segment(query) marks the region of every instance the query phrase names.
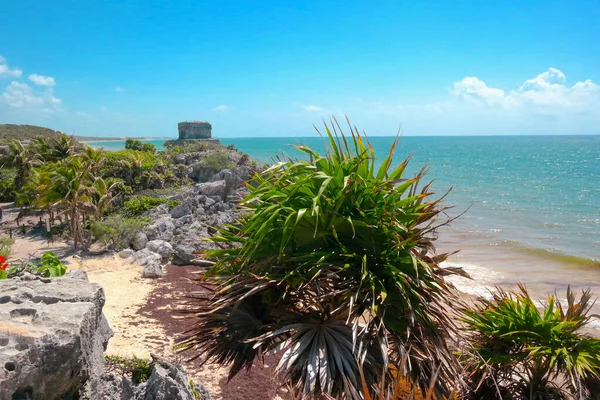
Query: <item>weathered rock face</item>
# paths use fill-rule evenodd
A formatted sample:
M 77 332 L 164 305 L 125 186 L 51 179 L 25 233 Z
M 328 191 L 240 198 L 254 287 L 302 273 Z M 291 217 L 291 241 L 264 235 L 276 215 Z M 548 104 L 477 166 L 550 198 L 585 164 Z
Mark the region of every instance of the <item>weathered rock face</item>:
M 202 139 L 210 139 L 212 135 L 212 128 L 211 124 L 207 122 L 195 121 L 187 121 L 178 123 L 179 140 Z
M 141 276 L 145 278 L 160 278 L 163 274 L 161 263 L 162 259 L 161 255 L 158 254 L 151 251 L 147 248 L 145 248 L 135 253 L 134 257 L 138 264 L 144 267 L 142 271 Z
M 29 399 L 34 400 L 77 399 L 83 389 L 94 392 L 104 371 L 104 361 L 103 352 L 112 333 L 102 312 L 105 297 L 103 290 L 99 285 L 87 282 L 87 275 L 83 274 L 84 280 L 71 278 L 68 273 L 64 278 L 52 279 L 15 278 L 0 281 L 0 399 Z
M 161 218 L 155 221 L 150 225 L 144 228 L 144 232 L 149 240 L 168 240 L 172 239 L 175 226 L 172 221 L 170 217 L 165 218 Z
M 148 241 L 148 238 L 146 234 L 142 232 L 138 232 L 136 236 L 133 241 L 132 245 L 133 249 L 137 251 L 145 248 Z
M 162 361 L 154 363 L 152 372 L 148 380 L 136 386 L 128 378 L 110 373 L 104 375 L 99 389 L 96 393 L 85 393 L 81 400 L 94 400 L 98 399 L 107 400 L 195 400 L 196 398 L 192 390 L 190 382 L 181 366 Z M 193 388 L 196 392 L 199 400 L 210 400 L 210 395 L 203 385 L 195 383 Z
M 162 240 L 154 240 L 148 242 L 146 248 L 152 252 L 160 255 L 163 262 L 168 261 L 173 254 L 173 248 L 170 243 Z
M 180 366 L 171 364 L 161 363 L 155 363 L 152 373 L 148 381 L 141 385 L 136 390 L 136 399 L 145 400 L 195 400 L 195 398 L 190 385 L 189 380 Z M 200 400 L 209 400 L 210 396 L 202 386 L 199 386 L 200 390 L 196 389 L 200 396 Z
M 221 199 L 225 198 L 227 191 L 227 184 L 225 180 L 219 180 L 217 181 L 201 183 L 197 184 L 195 188 L 198 194 L 208 196 L 217 196 Z

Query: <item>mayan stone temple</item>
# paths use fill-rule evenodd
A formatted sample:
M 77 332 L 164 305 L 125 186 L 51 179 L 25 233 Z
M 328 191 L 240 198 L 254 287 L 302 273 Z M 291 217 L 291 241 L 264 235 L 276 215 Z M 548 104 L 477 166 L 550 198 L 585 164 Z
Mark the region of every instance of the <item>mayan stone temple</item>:
M 209 122 L 197 121 L 186 121 L 178 123 L 178 132 L 179 136 L 178 140 L 183 141 L 194 140 L 198 140 L 216 142 L 220 140 L 212 138 L 212 127 Z

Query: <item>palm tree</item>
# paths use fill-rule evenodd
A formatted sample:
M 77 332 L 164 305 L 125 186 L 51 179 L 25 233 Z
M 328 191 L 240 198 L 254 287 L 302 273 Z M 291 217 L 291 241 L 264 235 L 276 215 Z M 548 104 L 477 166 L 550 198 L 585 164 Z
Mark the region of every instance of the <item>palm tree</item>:
M 90 172 L 90 166 L 78 158 L 71 158 L 65 163 L 60 162 L 55 164 L 49 174 L 50 181 L 47 187 L 42 192 L 42 201 L 52 205 L 52 208 L 56 209 L 65 213 L 68 217 L 70 224 L 74 247 L 83 242 L 84 238 L 82 222 L 82 218 L 85 211 L 93 211 L 94 208 L 91 202 L 95 190 L 93 177 Z
M 109 207 L 117 197 L 118 188 L 123 185 L 121 181 L 115 181 L 109 184 L 107 181 L 100 177 L 95 177 L 93 184 L 93 192 L 91 198 L 91 200 L 97 220 L 101 220 Z
M 95 149 L 90 146 L 85 146 L 85 148 L 77 154 L 82 158 L 82 160 L 89 165 L 91 172 L 95 173 L 103 166 L 104 162 L 104 158 L 105 154 L 103 149 L 99 148 Z
M 8 142 L 8 150 L 4 156 L 0 160 L 0 166 L 6 166 L 15 168 L 17 172 L 14 183 L 15 190 L 19 192 L 25 183 L 25 180 L 32 168 L 41 164 L 39 156 L 30 146 L 25 146 L 20 140 L 12 140 Z
M 52 138 L 49 142 L 49 160 L 56 161 L 63 160 L 70 156 L 75 154 L 76 150 L 76 142 L 73 137 L 61 133 L 56 137 Z
M 382 399 L 391 399 L 393 376 L 400 372 L 425 394 L 430 389 L 438 396 L 448 395 L 459 385 L 460 367 L 446 340 L 454 328 L 448 313 L 455 294 L 443 278 L 445 274 L 459 272 L 441 269 L 439 265 L 448 255 L 435 253 L 437 219 L 444 210 L 439 200 L 430 201 L 429 184 L 419 187 L 426 170 L 410 177 L 404 177 L 409 158 L 391 169 L 397 138 L 380 167 L 376 168 L 375 154 L 366 138 L 354 128 L 347 137 L 334 119 L 332 129 L 325 125 L 328 155 L 322 155 L 304 145 L 295 147 L 308 155 L 311 161 L 281 160 L 249 183 L 250 193 L 243 203 L 242 218 L 234 225 L 225 226 L 211 241 L 221 246 L 222 250 L 206 251 L 206 257 L 217 257 L 218 261 L 203 278 L 203 287 L 213 288 L 211 294 L 198 296 L 194 308 L 189 310 L 197 324 L 181 340 L 182 349 L 231 367 L 230 378 L 271 350 L 282 355 L 277 369 L 298 395 L 318 398 L 328 396 L 351 399 L 364 399 L 363 384 L 373 393 L 382 393 Z

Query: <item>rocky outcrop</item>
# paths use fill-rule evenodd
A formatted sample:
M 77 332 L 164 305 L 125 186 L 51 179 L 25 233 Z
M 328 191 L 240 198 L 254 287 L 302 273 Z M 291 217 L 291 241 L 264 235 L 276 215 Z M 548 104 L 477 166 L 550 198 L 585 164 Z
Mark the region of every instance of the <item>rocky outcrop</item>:
M 180 366 L 161 360 L 155 360 L 150 378 L 144 383 L 135 386 L 129 378 L 105 371 L 104 351 L 112 332 L 102 312 L 105 298 L 103 290 L 98 284 L 87 282 L 87 274 L 83 271 L 73 271 L 61 278 L 47 279 L 28 274 L 18 277 L 0 281 L 0 399 L 25 400 L 193 400 L 209 400 L 210 396 L 202 385 L 195 383 L 193 391 L 188 378 Z
M 147 248 L 145 248 L 135 253 L 134 257 L 137 262 L 140 266 L 144 267 L 142 271 L 142 277 L 147 278 L 160 278 L 163 274 L 161 263 L 163 258 L 158 254 L 151 251 Z
M 148 380 L 136 388 L 136 400 L 194 400 L 196 399 L 188 378 L 180 366 L 161 361 L 154 364 L 153 370 Z M 194 389 L 197 393 L 199 400 L 210 400 L 210 395 L 202 385 L 194 384 Z
M 144 228 L 143 232 L 147 236 L 148 240 L 163 240 L 170 241 L 173 237 L 173 232 L 175 227 L 170 217 L 164 217 L 155 221 L 150 225 Z
M 162 360 L 153 362 L 151 374 L 147 381 L 136 385 L 128 378 L 114 373 L 108 373 L 102 376 L 100 384 L 96 393 L 85 393 L 81 400 L 96 400 L 94 399 L 118 400 L 210 400 L 210 395 L 203 385 L 194 382 L 193 389 L 190 382 L 180 365 L 169 363 Z
M 146 234 L 142 232 L 138 232 L 133 241 L 132 245 L 133 249 L 137 251 L 141 250 L 145 248 L 148 242 L 148 238 Z
M 112 333 L 102 312 L 105 298 L 103 290 L 99 285 L 88 282 L 86 274 L 76 274 L 80 279 L 74 279 L 67 276 L 57 279 L 45 279 L 29 275 L 0 281 L 0 399 L 30 399 L 35 400 L 76 399 L 84 389 L 94 392 L 100 384 L 100 378 L 103 373 L 104 359 L 103 352 Z
M 168 261 L 173 254 L 173 248 L 170 243 L 163 240 L 152 240 L 147 243 L 146 249 L 156 254 L 160 255 L 162 261 L 164 262 Z
M 165 204 L 145 213 L 155 220 L 137 235 L 132 245 L 136 252 L 134 258 L 143 268 L 142 276 L 155 278 L 162 276 L 162 268 L 160 262 L 165 263 L 170 261 L 174 264 L 183 265 L 193 263 L 198 257 L 197 253 L 209 249 L 215 249 L 216 245 L 205 240 L 214 232 L 214 228 L 233 223 L 238 219 L 239 215 L 233 204 L 247 193 L 244 183 L 250 179 L 255 170 L 255 165 L 247 156 L 234 150 L 227 150 L 227 156 L 234 167 L 217 171 L 204 165 L 203 159 L 217 150 L 210 150 L 202 152 L 179 154 L 173 162 L 186 165 L 192 170 L 191 177 L 200 183 L 181 189 L 170 198 L 181 202 L 169 212 Z M 129 253 L 124 257 L 130 259 Z M 223 153 L 224 149 L 217 151 Z

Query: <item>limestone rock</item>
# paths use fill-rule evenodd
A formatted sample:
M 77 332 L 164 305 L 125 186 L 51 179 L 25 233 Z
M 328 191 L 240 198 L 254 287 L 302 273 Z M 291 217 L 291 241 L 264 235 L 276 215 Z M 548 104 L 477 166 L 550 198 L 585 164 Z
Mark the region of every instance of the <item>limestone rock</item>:
M 144 267 L 142 273 L 142 277 L 147 278 L 157 278 L 163 275 L 161 263 L 162 259 L 161 255 L 153 252 L 146 248 L 135 253 L 135 258 L 138 264 Z
M 163 240 L 153 240 L 148 242 L 146 248 L 152 252 L 160 255 L 163 262 L 168 261 L 173 254 L 173 248 L 170 243 Z
M 45 400 L 78 398 L 85 385 L 92 393 L 98 385 L 104 368 L 103 352 L 112 333 L 102 312 L 104 293 L 101 286 L 71 277 L 66 278 L 26 280 L 15 278 L 0 281 L 0 378 L 0 399 L 20 399 Z
M 227 184 L 225 180 L 217 180 L 219 181 L 207 182 L 197 184 L 195 188 L 198 194 L 209 196 L 217 196 L 221 199 L 225 199 L 227 188 Z
M 141 276 L 144 278 L 159 278 L 163 276 L 163 272 L 160 263 L 156 264 L 157 263 L 149 263 L 144 266 Z
M 137 251 L 141 250 L 145 248 L 148 241 L 148 238 L 146 234 L 142 232 L 138 232 L 136 236 L 133 241 L 132 245 L 133 249 Z
M 195 210 L 199 204 L 197 199 L 193 198 L 187 198 L 181 202 L 178 206 L 174 207 L 170 214 L 172 218 L 180 218 L 189 215 L 193 214 Z
M 144 232 L 149 240 L 154 240 L 158 239 L 167 241 L 172 239 L 175 226 L 172 221 L 171 217 L 165 217 L 159 219 L 155 221 L 150 225 L 144 228 Z
M 197 250 L 195 247 L 189 244 L 180 244 L 175 246 L 174 251 L 174 258 L 173 263 L 179 265 L 188 265 L 193 259 L 197 257 L 197 255 L 193 253 Z
M 151 376 L 147 381 L 136 388 L 136 399 L 143 400 L 195 400 L 188 378 L 180 366 L 161 362 L 155 364 Z M 208 392 L 200 385 L 194 385 L 196 390 L 200 396 L 200 400 L 211 400 Z
M 186 225 L 188 225 L 194 222 L 194 216 L 192 215 L 186 215 L 181 217 L 174 220 L 174 224 L 176 227 L 175 233 L 177 230 L 177 228 L 180 228 Z
M 155 208 L 146 212 L 145 214 L 149 216 L 155 217 L 162 216 L 170 214 L 169 208 L 169 204 L 164 203 L 162 204 L 161 204 Z
M 122 250 L 118 253 L 119 257 L 123 259 L 127 259 L 134 256 L 135 255 L 135 251 L 131 249 L 126 249 Z

